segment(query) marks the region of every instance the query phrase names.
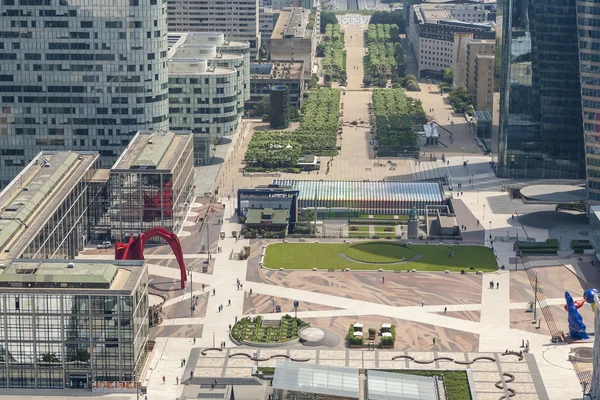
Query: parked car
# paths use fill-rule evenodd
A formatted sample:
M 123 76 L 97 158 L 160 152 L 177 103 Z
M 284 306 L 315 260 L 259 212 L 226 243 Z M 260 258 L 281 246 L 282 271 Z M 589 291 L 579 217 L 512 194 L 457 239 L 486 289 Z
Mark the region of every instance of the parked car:
M 107 249 L 112 248 L 112 243 L 109 241 L 105 241 L 100 244 L 97 245 L 97 249 Z

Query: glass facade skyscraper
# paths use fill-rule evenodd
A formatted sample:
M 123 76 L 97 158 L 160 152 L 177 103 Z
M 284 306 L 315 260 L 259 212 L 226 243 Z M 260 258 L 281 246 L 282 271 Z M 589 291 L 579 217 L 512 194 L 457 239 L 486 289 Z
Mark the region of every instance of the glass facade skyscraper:
M 579 56 L 577 48 L 577 19 L 575 3 L 564 0 L 533 2 L 526 0 L 509 0 L 505 3 L 502 45 L 502 65 L 497 174 L 502 177 L 512 177 L 522 179 L 585 179 L 585 164 L 579 71 Z
M 581 83 L 583 118 L 588 184 L 588 199 L 595 204 L 600 204 L 600 69 L 600 0 L 577 0 L 577 17 L 579 40 L 580 75 Z
M 83 0 L 79 1 L 59 0 L 3 0 L 0 4 L 0 107 L 0 187 L 7 185 L 18 172 L 41 150 L 94 150 L 100 153 L 102 166 L 108 168 L 115 162 L 122 150 L 139 129 L 168 130 L 167 21 L 167 0 Z

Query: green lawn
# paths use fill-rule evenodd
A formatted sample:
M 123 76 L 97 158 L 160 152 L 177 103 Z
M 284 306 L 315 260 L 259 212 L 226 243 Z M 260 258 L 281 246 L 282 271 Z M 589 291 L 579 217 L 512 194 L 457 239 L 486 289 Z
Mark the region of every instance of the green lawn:
M 348 235 L 349 238 L 362 239 L 370 239 L 370 237 L 371 237 L 369 232 L 349 232 Z
M 481 246 L 459 245 L 461 246 L 412 244 L 405 248 L 397 242 L 379 241 L 364 241 L 351 244 L 329 243 L 274 243 L 267 247 L 264 263 L 265 267 L 275 269 L 283 268 L 288 269 L 310 269 L 314 268 L 323 269 L 341 269 L 346 268 L 364 270 L 381 268 L 390 270 L 399 269 L 415 269 L 425 271 L 442 271 L 446 270 L 459 271 L 473 266 L 475 270 L 492 271 L 497 269 L 497 263 L 491 249 Z M 416 255 L 421 257 L 417 260 L 403 263 L 394 262 L 402 258 L 408 259 Z M 343 254 L 350 258 L 373 262 L 372 264 L 358 263 L 340 256 Z M 448 257 L 451 251 L 455 251 L 455 257 Z
M 364 242 L 348 247 L 343 254 L 354 260 L 373 263 L 397 263 L 404 259 L 411 259 L 415 254 L 414 250 L 407 247 L 403 247 L 391 242 Z
M 395 236 L 396 235 L 395 230 L 395 226 L 374 226 L 374 230 L 376 234 L 385 235 Z M 386 231 L 385 229 L 387 228 L 392 228 L 392 230 L 390 231 Z
M 430 371 L 408 370 L 383 370 L 386 372 L 414 375 L 423 376 L 443 376 L 444 384 L 446 391 L 446 396 L 447 400 L 471 400 L 471 395 L 467 378 L 465 371 Z
M 367 225 L 352 225 L 348 227 L 348 232 L 363 232 L 369 233 L 370 231 L 369 226 Z M 351 229 L 353 228 L 358 228 L 356 229 Z

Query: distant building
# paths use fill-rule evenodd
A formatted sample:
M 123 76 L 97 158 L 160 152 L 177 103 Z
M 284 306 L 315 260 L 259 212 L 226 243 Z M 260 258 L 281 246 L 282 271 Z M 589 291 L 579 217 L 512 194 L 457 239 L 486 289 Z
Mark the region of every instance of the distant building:
M 136 236 L 153 227 L 160 226 L 174 233 L 181 227 L 193 195 L 194 170 L 193 165 L 193 134 L 189 132 L 161 131 L 163 132 L 140 131 L 132 140 L 110 171 L 110 213 L 112 234 L 118 241 L 127 241 L 131 235 Z
M 453 66 L 453 48 L 456 33 L 471 33 L 474 39 L 495 39 L 495 22 L 490 20 L 490 12 L 483 5 L 477 4 L 417 4 L 412 6 L 407 31 L 410 46 L 415 56 L 418 66 L 418 76 L 432 76 L 441 77 L 446 69 Z
M 246 110 L 253 110 L 257 102 L 261 100 L 264 96 L 269 96 L 270 92 L 272 86 L 283 85 L 289 87 L 290 99 L 290 105 L 300 108 L 304 92 L 303 61 L 298 62 L 282 62 L 255 64 L 251 64 L 251 78 L 250 83 L 251 97 L 249 101 L 245 103 Z
M 484 111 L 492 111 L 492 107 L 494 80 L 495 40 L 483 39 L 473 39 L 473 33 L 456 33 L 454 39 L 453 54 L 452 58 L 453 62 L 453 88 L 465 87 L 474 100 L 475 108 Z
M 277 20 L 279 16 L 279 12 L 274 12 L 272 8 L 268 7 L 260 7 L 259 12 L 260 32 L 261 34 L 262 44 L 264 48 L 268 53 L 269 47 L 270 39 L 274 29 Z
M 0 275 L 0 388 L 57 389 L 69 388 L 84 389 L 126 383 L 134 394 L 146 359 L 148 336 L 148 273 L 143 261 L 114 261 L 56 260 L 13 260 Z
M 96 174 L 99 163 L 99 154 L 95 152 L 58 151 L 54 152 L 46 151 L 38 154 L 0 193 L 0 264 L 9 259 L 26 258 L 53 259 L 75 258 L 89 240 L 88 209 L 89 183 Z
M 259 29 L 259 0 L 233 0 L 229 1 L 213 0 L 200 1 L 196 0 L 168 0 L 167 18 L 169 32 L 223 32 L 228 40 L 249 41 L 253 56 L 256 56 L 261 43 L 261 37 Z
M 292 5 L 292 0 L 271 0 L 271 6 L 273 10 L 281 10 L 287 7 L 293 6 Z
M 305 79 L 310 79 L 314 64 L 317 39 L 317 33 L 319 30 L 318 12 L 298 7 L 284 9 L 280 14 L 271 36 L 270 45 L 270 53 L 272 61 L 304 61 L 304 67 L 303 74 Z

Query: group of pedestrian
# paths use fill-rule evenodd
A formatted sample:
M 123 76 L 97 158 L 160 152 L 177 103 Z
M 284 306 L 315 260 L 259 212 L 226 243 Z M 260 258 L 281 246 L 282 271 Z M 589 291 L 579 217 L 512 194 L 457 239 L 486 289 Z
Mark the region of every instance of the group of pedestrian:
M 223 309 L 223 305 L 221 304 L 218 308 L 218 312 L 221 312 Z
M 496 287 L 496 289 L 499 289 L 499 282 L 497 282 L 495 283 L 492 279 L 489 284 L 490 285 L 489 287 L 490 289 L 494 289 L 494 284 Z
M 430 108 L 429 110 L 430 112 L 434 112 L 434 108 Z
M 186 363 L 186 359 L 184 358 L 183 357 L 180 361 L 180 367 L 184 367 Z
M 461 229 L 464 231 L 468 230 L 467 229 L 466 225 L 461 225 Z

